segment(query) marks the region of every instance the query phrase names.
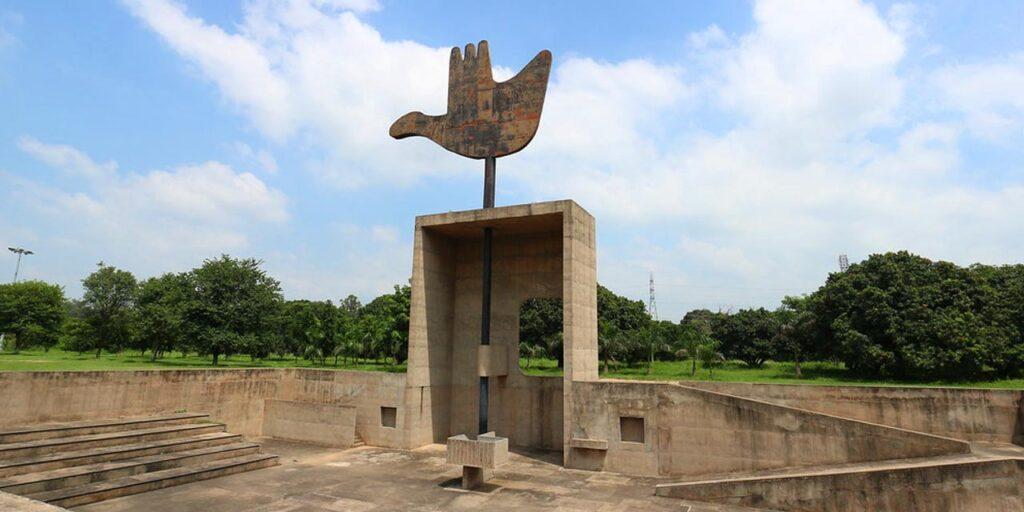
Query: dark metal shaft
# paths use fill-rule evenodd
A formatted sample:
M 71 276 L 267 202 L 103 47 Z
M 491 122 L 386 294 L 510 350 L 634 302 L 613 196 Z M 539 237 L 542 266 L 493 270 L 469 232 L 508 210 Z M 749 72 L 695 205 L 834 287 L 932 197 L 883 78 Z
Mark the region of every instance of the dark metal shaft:
M 486 157 L 485 162 L 484 193 L 483 200 L 483 208 L 493 208 L 495 203 L 495 195 L 496 157 Z
M 491 298 L 493 229 L 488 227 L 483 229 L 482 252 L 482 276 L 481 345 L 490 345 Z M 494 208 L 496 169 L 496 157 L 486 157 L 485 165 L 483 208 Z M 488 429 L 488 409 L 489 387 L 488 377 L 484 376 L 480 378 L 479 421 L 479 433 L 486 433 Z

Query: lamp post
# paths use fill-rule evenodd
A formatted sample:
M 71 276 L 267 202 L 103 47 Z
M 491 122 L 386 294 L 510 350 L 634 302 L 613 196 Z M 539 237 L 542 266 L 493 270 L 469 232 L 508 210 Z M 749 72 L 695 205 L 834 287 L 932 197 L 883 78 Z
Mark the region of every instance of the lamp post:
M 12 247 L 8 247 L 9 251 L 10 251 L 18 255 L 14 277 L 13 282 L 17 282 L 18 275 L 20 268 L 21 257 L 34 254 L 33 251 L 22 248 Z

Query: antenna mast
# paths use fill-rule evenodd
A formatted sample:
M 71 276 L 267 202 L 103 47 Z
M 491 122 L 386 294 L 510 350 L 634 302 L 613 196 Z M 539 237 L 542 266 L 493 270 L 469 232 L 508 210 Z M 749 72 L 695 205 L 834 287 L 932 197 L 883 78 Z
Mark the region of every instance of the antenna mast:
M 658 317 L 656 300 L 655 295 L 655 287 L 653 275 L 653 272 L 650 273 L 649 288 L 649 298 L 648 311 L 650 315 L 653 320 L 658 321 Z

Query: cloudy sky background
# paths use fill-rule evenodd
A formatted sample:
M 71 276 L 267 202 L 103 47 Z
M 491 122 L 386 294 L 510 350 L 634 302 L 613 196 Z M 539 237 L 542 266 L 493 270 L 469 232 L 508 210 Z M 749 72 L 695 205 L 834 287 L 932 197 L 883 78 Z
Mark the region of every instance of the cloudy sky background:
M 247 1 L 237 4 L 160 0 L 55 3 L 15 0 L 0 7 L 0 241 L 37 251 L 24 262 L 23 276 L 61 283 L 73 297 L 81 293 L 80 281 L 101 260 L 144 276 L 188 269 L 219 253 L 260 258 L 291 298 L 371 297 L 409 279 L 414 215 L 480 206 L 481 163 L 457 157 L 420 138 L 396 142 L 386 135 L 390 122 L 409 110 L 444 112 L 449 47 L 488 38 L 498 77 L 509 77 L 542 48 L 553 50 L 555 62 L 540 131 L 527 151 L 499 160 L 497 202 L 501 205 L 572 197 L 598 218 L 599 280 L 619 293 L 646 300 L 648 272 L 656 276 L 660 316 L 675 319 L 696 306 L 718 309 L 776 305 L 783 295 L 812 291 L 835 269 L 840 252 L 857 261 L 873 253 L 904 248 L 935 259 L 998 264 L 1024 260 L 1024 2 L 860 2 L 852 0 L 726 2 L 585 2 L 486 2 L 338 0 Z M 14 256 L 6 252 L 0 271 L 13 273 Z

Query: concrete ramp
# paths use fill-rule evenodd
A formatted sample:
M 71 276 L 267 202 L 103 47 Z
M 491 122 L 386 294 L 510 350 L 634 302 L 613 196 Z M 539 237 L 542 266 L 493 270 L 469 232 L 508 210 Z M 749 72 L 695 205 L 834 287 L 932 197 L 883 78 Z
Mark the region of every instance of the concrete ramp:
M 811 469 L 800 472 L 784 472 L 748 477 L 656 485 L 656 495 L 693 501 L 776 510 L 818 512 L 861 512 L 865 511 L 892 512 L 1018 512 L 1024 509 L 1024 458 L 982 459 L 965 456 Z

